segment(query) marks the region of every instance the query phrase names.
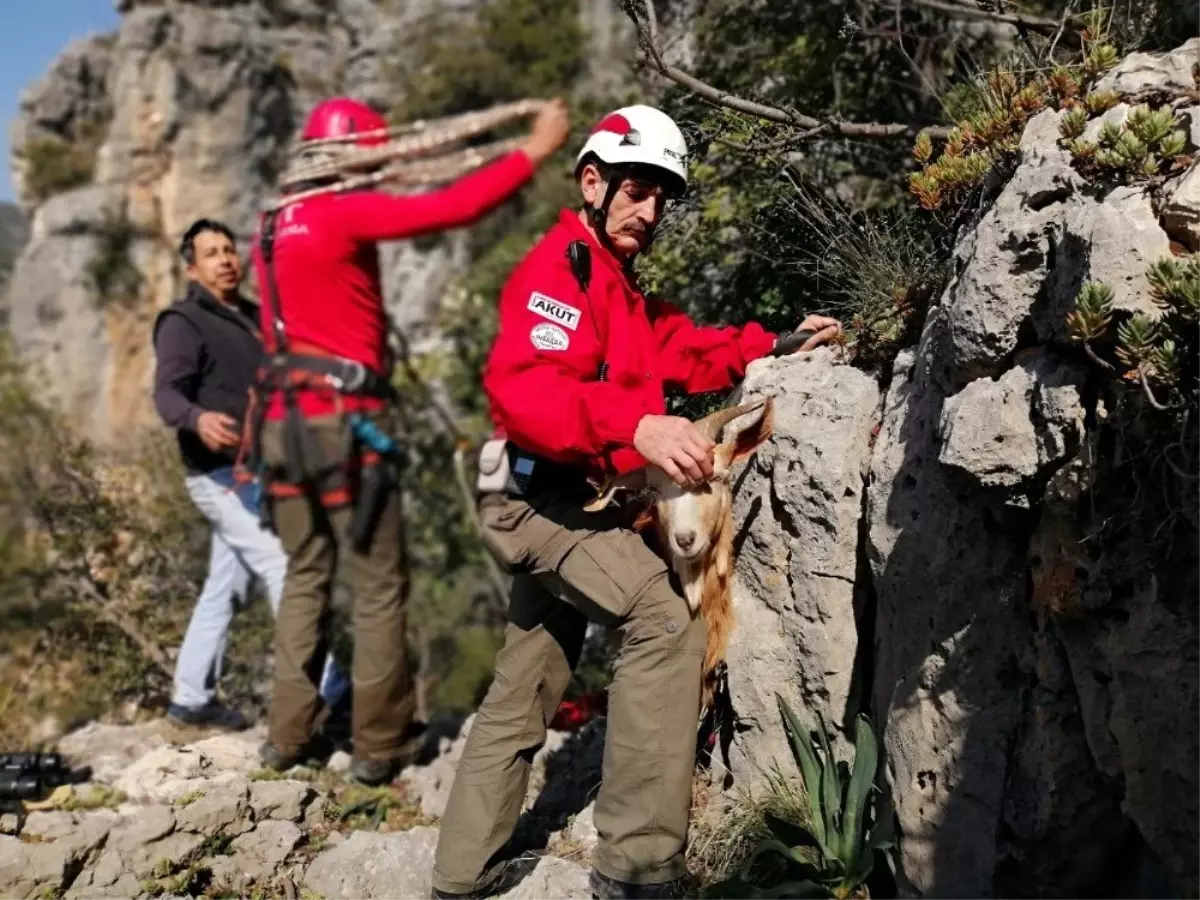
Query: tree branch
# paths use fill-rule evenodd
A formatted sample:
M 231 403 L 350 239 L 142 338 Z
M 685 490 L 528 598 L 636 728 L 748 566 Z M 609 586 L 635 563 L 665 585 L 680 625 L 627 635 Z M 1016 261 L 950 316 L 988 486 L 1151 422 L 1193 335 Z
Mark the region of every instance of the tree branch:
M 143 657 L 169 680 L 174 676 L 172 664 L 162 647 L 142 632 L 140 628 L 122 613 L 116 610 L 108 603 L 101 601 L 85 607 L 95 613 L 99 618 L 117 629 L 136 645 Z
M 1096 364 L 1107 371 L 1114 372 L 1116 367 L 1099 357 L 1091 346 L 1089 342 L 1084 341 L 1082 345 L 1086 355 Z
M 389 316 L 386 323 L 396 342 L 399 359 L 409 379 L 421 392 L 455 445 L 453 461 L 456 484 L 461 494 L 467 516 L 482 541 L 482 525 L 475 507 L 475 499 L 466 474 L 464 459 L 464 453 L 470 442 L 455 423 L 453 417 L 442 405 L 414 365 L 406 335 L 398 328 Z M 503 608 L 507 608 L 508 597 L 502 572 L 486 547 L 482 555 L 491 585 Z
M 923 129 L 915 124 L 851 123 L 831 116 L 823 120 L 792 110 L 751 101 L 715 87 L 665 61 L 657 44 L 657 30 L 651 0 L 626 0 L 625 8 L 637 31 L 639 43 L 648 61 L 660 74 L 699 97 L 715 105 L 769 121 L 802 129 L 801 139 L 812 138 L 828 133 L 844 137 L 868 140 L 888 139 L 914 135 Z M 935 137 L 945 137 L 949 129 L 939 128 L 926 128 Z
M 1170 411 L 1181 407 L 1178 405 L 1166 405 L 1160 402 L 1155 396 L 1149 384 L 1148 373 L 1148 367 L 1144 362 L 1138 369 L 1139 378 L 1145 397 L 1154 409 L 1161 411 Z
M 1062 27 L 1063 21 L 1044 17 L 1018 13 L 1008 13 L 990 10 L 971 4 L 958 3 L 951 0 L 911 0 L 915 5 L 940 11 L 954 16 L 994 21 L 1050 35 L 1054 34 Z

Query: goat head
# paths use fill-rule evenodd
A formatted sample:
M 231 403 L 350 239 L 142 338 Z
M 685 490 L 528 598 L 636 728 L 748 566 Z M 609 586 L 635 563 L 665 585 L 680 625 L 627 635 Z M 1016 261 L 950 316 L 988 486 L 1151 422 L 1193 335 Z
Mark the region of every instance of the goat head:
M 750 455 L 771 435 L 773 426 L 773 398 L 769 397 L 738 406 L 717 411 L 695 422 L 696 429 L 718 445 L 714 452 L 712 479 L 692 488 L 681 487 L 656 466 L 650 466 L 609 479 L 599 490 L 597 497 L 585 505 L 585 509 L 594 512 L 606 508 L 618 491 L 634 491 L 649 488 L 654 496 L 665 549 L 673 564 L 704 560 L 724 522 L 731 514 L 731 496 L 728 484 L 729 473 L 735 463 Z M 723 568 L 729 564 L 729 560 L 721 559 L 716 563 Z
M 685 598 L 693 613 L 699 611 L 705 620 L 707 635 L 702 670 L 702 704 L 708 708 L 715 689 L 717 668 L 724 656 L 734 623 L 730 587 L 733 564 L 732 496 L 728 478 L 734 463 L 750 455 L 771 435 L 773 428 L 773 398 L 769 397 L 718 411 L 694 423 L 715 444 L 712 479 L 693 488 L 680 487 L 658 467 L 650 466 L 608 481 L 586 508 L 595 511 L 605 508 L 618 490 L 650 487 L 655 497 L 653 512 L 658 536 L 670 563 L 679 578 Z

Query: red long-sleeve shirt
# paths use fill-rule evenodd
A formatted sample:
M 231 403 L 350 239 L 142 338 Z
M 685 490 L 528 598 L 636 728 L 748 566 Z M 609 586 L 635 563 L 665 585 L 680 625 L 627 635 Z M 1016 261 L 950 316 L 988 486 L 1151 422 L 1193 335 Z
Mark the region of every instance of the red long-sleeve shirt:
M 279 297 L 271 296 L 257 235 L 252 253 L 262 304 L 261 328 L 269 349 L 274 341 L 269 306 L 278 301 L 288 341 L 308 344 L 338 356 L 362 362 L 379 374 L 387 376 L 387 329 L 380 278 L 377 242 L 402 239 L 470 224 L 503 201 L 530 179 L 534 168 L 524 152 L 518 150 L 440 190 L 409 196 L 396 196 L 374 191 L 322 195 L 285 206 L 276 220 L 274 267 Z M 300 411 L 307 417 L 335 411 L 332 392 L 304 391 L 299 396 Z M 348 411 L 378 408 L 383 402 L 373 398 L 346 397 L 344 407 Z M 282 398 L 276 395 L 268 407 L 267 418 L 277 419 L 283 416 Z
M 752 323 L 742 328 L 697 326 L 682 311 L 660 299 L 644 295 L 615 257 L 595 240 L 574 211 L 563 210 L 558 221 L 515 268 L 501 293 L 498 334 L 485 370 L 484 383 L 497 431 L 524 449 L 561 462 L 581 464 L 592 475 L 633 470 L 646 462 L 631 444 L 641 417 L 665 412 L 665 388 L 694 393 L 727 388 L 742 378 L 749 363 L 771 351 L 777 336 Z M 592 257 L 591 281 L 585 295 L 574 277 L 566 253 L 573 240 L 587 240 Z M 608 361 L 607 381 L 596 380 L 600 361 Z

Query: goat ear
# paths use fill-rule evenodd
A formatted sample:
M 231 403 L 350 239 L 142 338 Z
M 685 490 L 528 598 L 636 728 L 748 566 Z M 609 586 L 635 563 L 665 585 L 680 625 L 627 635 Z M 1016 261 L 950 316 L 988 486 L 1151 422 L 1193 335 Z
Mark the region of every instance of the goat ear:
M 585 504 L 584 510 L 590 512 L 598 512 L 606 508 L 619 490 L 638 490 L 645 486 L 646 470 L 642 468 L 616 476 L 609 477 L 599 489 L 597 497 Z
M 716 451 L 717 465 L 723 470 L 727 470 L 739 461 L 753 454 L 760 445 L 770 438 L 773 432 L 773 397 L 767 397 L 761 405 L 727 424 L 723 430 L 721 442 Z

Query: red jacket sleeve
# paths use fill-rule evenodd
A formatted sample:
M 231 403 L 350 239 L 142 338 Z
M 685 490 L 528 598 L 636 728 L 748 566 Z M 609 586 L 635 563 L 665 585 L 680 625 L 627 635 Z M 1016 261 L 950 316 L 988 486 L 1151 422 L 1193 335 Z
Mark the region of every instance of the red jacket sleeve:
M 518 446 L 561 462 L 584 462 L 620 445 L 631 445 L 638 423 L 649 411 L 644 396 L 612 382 L 595 380 L 601 353 L 596 337 L 586 324 L 592 313 L 564 261 L 562 265 L 533 266 L 528 272 L 518 271 L 502 292 L 499 311 L 499 330 L 483 380 L 496 423 Z M 573 329 L 568 323 L 556 324 L 528 307 L 540 298 L 577 310 Z
M 653 328 L 659 352 L 659 368 L 665 384 L 690 393 L 696 393 L 729 388 L 742 379 L 750 362 L 766 355 L 773 349 L 777 336 L 754 323 L 741 327 L 698 327 L 678 308 L 655 297 Z
M 532 177 L 533 167 L 527 155 L 518 150 L 462 178 L 445 188 L 420 194 L 395 196 L 373 191 L 343 194 L 337 208 L 343 232 L 355 241 L 368 242 L 404 239 L 432 231 L 461 227 L 470 224 L 503 202 Z

